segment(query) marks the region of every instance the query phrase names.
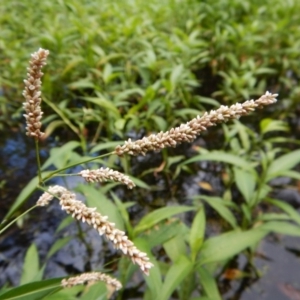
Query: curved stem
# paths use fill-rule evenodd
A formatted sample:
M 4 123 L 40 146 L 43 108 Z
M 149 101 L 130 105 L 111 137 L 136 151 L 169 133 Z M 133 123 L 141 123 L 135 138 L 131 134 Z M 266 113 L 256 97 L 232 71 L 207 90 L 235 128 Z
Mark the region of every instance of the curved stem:
M 30 208 L 26 211 L 17 217 L 8 224 L 3 228 L 0 230 L 0 234 L 1 234 L 8 228 L 13 224 L 19 219 L 31 211 L 38 206 L 36 205 L 34 205 L 34 206 Z
M 44 181 L 46 181 L 53 177 L 55 175 L 63 171 L 76 166 L 93 161 L 110 155 L 114 154 L 114 151 L 99 156 L 84 160 L 79 163 L 72 164 L 60 169 L 53 172 L 46 176 L 43 180 Z

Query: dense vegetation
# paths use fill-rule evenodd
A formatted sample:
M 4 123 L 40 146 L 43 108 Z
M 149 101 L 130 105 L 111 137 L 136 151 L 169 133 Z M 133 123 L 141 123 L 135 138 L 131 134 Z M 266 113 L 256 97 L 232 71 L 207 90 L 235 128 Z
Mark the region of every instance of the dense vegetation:
M 25 132 L 22 107 L 24 100 L 21 93 L 30 54 L 41 47 L 50 51 L 48 63 L 43 72 L 43 125 L 48 139 L 55 142 L 57 147 L 51 148 L 48 160 L 42 162 L 42 172 L 50 168 L 61 169 L 90 157 L 106 153 L 128 138 L 137 139 L 154 132 L 165 131 L 212 109 L 253 98 L 257 99 L 268 90 L 279 95 L 277 103 L 248 117 L 211 128 L 192 144 L 182 144 L 179 148 L 165 149 L 159 153 L 148 153 L 144 158 L 112 155 L 107 159 L 100 159 L 89 167 L 104 165 L 123 172 L 130 176 L 138 187 L 129 192 L 116 184 L 98 185 L 79 185 L 76 191 L 86 197 L 87 204 L 97 208 L 102 214 L 107 215 L 138 245 L 149 254 L 155 266 L 148 277 L 132 280 L 136 269 L 126 258 L 121 258 L 115 274 L 126 288 L 141 289 L 145 299 L 169 299 L 171 295 L 176 299 L 221 299 L 220 277 L 240 253 L 245 253 L 251 266 L 256 244 L 270 232 L 300 236 L 300 215 L 293 206 L 276 198 L 276 191 L 281 187 L 275 179 L 283 177 L 292 185 L 300 178 L 298 165 L 300 160 L 299 133 L 295 130 L 299 116 L 300 78 L 300 28 L 300 1 L 247 1 L 225 0 L 207 1 L 185 0 L 165 0 L 91 1 L 87 0 L 27 1 L 11 0 L 0 6 L 0 128 L 13 127 Z M 3 223 L 22 214 L 22 206 L 36 188 L 37 179 L 33 179 L 24 189 L 9 210 Z M 22 275 L 21 284 L 47 278 L 41 263 L 36 263 L 31 275 Z M 92 290 L 81 294 L 79 289 L 62 290 L 48 299 L 57 299 L 60 292 L 62 297 L 90 299 Z M 214 238 L 208 235 L 211 208 L 220 218 L 221 229 Z M 33 260 L 38 262 L 38 251 L 33 244 L 28 250 L 24 266 L 24 272 L 29 270 Z M 52 280 L 27 287 L 35 291 L 48 286 L 50 292 L 56 291 L 58 281 Z M 61 239 L 50 252 L 49 259 L 68 241 Z M 68 218 L 59 229 L 67 231 Z M 258 275 L 256 270 L 249 268 L 250 277 Z M 116 297 L 122 298 L 123 289 Z M 185 188 L 196 181 L 192 188 Z

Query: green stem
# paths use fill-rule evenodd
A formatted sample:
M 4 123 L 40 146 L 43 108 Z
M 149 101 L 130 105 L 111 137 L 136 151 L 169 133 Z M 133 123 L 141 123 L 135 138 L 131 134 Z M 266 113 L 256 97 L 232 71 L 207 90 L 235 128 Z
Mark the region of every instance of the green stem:
M 34 206 L 30 208 L 26 211 L 20 215 L 10 222 L 10 223 L 0 230 L 0 234 L 1 234 L 8 228 L 13 224 L 19 219 L 31 211 L 38 206 L 36 205 L 34 205 Z
M 63 171 L 76 166 L 93 161 L 110 155 L 114 154 L 114 152 L 110 152 L 96 157 L 90 158 L 86 160 L 82 161 L 79 163 L 72 164 L 60 169 L 53 172 L 46 176 L 43 180 L 44 181 L 46 181 L 53 177 L 55 175 Z
M 39 148 L 39 143 L 38 139 L 35 139 L 35 148 L 36 152 L 37 164 L 38 170 L 39 184 L 42 184 L 43 183 L 41 173 L 41 165 L 40 161 Z

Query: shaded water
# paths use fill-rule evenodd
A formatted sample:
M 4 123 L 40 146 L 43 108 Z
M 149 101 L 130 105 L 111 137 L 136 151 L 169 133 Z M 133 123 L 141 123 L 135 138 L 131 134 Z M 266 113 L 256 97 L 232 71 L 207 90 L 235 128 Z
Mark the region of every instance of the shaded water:
M 41 261 L 45 261 L 46 256 L 50 248 L 57 239 L 69 236 L 75 237 L 50 259 L 45 270 L 45 278 L 66 276 L 72 273 L 81 273 L 87 271 L 100 269 L 115 256 L 115 252 L 100 238 L 97 232 L 74 222 L 59 234 L 55 232 L 60 223 L 66 216 L 57 203 L 53 202 L 49 207 L 36 209 L 31 213 L 29 218 L 25 218 L 21 227 L 15 226 L 11 228 L 0 237 L 0 287 L 6 284 L 13 285 L 18 285 L 22 271 L 22 265 L 26 251 L 33 242 L 37 245 Z M 224 299 L 231 300 L 243 300 L 262 299 L 269 300 L 298 299 L 297 289 L 300 289 L 300 284 L 298 280 L 300 263 L 300 254 L 299 239 L 275 235 L 265 239 L 260 245 L 257 251 L 260 255 L 255 259 L 255 265 L 263 276 L 254 281 L 250 281 L 245 284 L 240 280 L 235 280 L 227 283 L 230 288 L 224 295 Z M 0 175 L 1 189 L 0 217 L 2 219 L 12 203 L 27 182 L 34 176 L 36 171 L 35 154 L 33 150 L 33 142 L 17 131 L 10 133 L 9 138 L 2 136 L 0 154 L 2 158 Z M 182 183 L 178 188 L 182 189 L 171 192 L 180 194 L 186 199 L 193 195 L 199 193 L 199 181 L 206 181 L 212 183 L 216 187 L 219 183 L 216 177 L 201 172 L 192 176 L 181 178 Z M 154 207 L 164 205 L 161 201 L 162 193 L 170 194 L 170 190 L 164 191 L 165 181 L 161 181 L 160 197 L 152 196 L 139 205 L 147 204 Z M 300 198 L 298 193 L 292 190 L 282 190 L 278 197 L 286 200 L 295 205 L 300 204 Z M 215 231 L 223 227 L 215 221 L 209 224 L 210 230 Z M 36 193 L 23 208 L 30 207 L 40 195 Z M 125 299 L 141 299 L 141 295 L 136 297 L 129 292 L 124 294 Z M 246 263 L 241 256 L 238 261 L 240 270 Z M 42 156 L 47 157 L 47 150 L 42 150 Z M 141 158 L 140 164 L 148 163 Z M 84 232 L 83 236 L 78 233 L 78 229 Z M 114 268 L 113 264 L 108 267 Z

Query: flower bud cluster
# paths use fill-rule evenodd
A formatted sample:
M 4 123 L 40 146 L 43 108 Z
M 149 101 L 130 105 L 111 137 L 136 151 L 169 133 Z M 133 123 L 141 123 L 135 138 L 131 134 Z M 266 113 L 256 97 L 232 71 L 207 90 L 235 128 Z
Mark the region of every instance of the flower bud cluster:
M 110 180 L 123 183 L 124 184 L 130 189 L 131 189 L 136 186 L 135 185 L 131 179 L 127 176 L 122 173 L 113 170 L 109 168 L 105 168 L 101 167 L 100 169 L 94 170 L 84 170 L 78 173 L 88 182 L 105 182 Z
M 273 94 L 266 92 L 265 94 L 255 101 L 253 100 L 249 100 L 241 104 L 239 103 L 233 105 L 229 107 L 227 106 L 221 106 L 219 109 L 210 111 L 209 113 L 205 112 L 203 116 L 198 116 L 185 124 L 183 124 L 166 132 L 161 132 L 157 134 L 152 134 L 139 140 L 133 141 L 130 138 L 127 142 L 126 140 L 124 145 L 116 147 L 114 152 L 120 156 L 126 153 L 133 155 L 137 155 L 141 154 L 144 155 L 149 151 L 158 151 L 167 147 L 174 147 L 178 144 L 184 142 L 191 142 L 203 131 L 207 130 L 208 127 L 213 126 L 219 123 L 238 118 L 241 116 L 246 115 L 258 108 L 274 103 L 276 100 L 277 94 Z
M 92 272 L 90 273 L 84 273 L 78 276 L 77 276 L 62 280 L 61 285 L 64 287 L 71 287 L 82 284 L 92 284 L 96 282 L 101 281 L 105 283 L 106 285 L 111 286 L 114 290 L 118 290 L 122 288 L 122 284 L 116 279 L 111 277 L 108 275 L 98 272 Z
M 40 130 L 41 128 L 41 120 L 43 112 L 41 110 L 41 78 L 43 74 L 41 71 L 42 67 L 46 65 L 46 61 L 49 51 L 40 48 L 39 50 L 31 55 L 30 65 L 27 69 L 28 71 L 26 80 L 24 80 L 25 88 L 23 94 L 26 100 L 23 106 L 25 110 L 26 114 L 24 114 L 26 121 L 27 126 L 26 127 L 27 132 L 25 133 L 29 136 L 39 139 L 44 135 Z
M 135 247 L 133 242 L 128 239 L 124 232 L 116 228 L 114 223 L 109 222 L 107 216 L 103 216 L 95 210 L 97 208 L 88 208 L 83 202 L 76 200 L 75 194 L 72 193 L 63 187 L 59 186 L 52 186 L 54 187 L 49 187 L 48 192 L 46 192 L 41 196 L 37 202 L 37 206 L 45 206 L 52 200 L 54 196 L 59 197 L 61 208 L 78 220 L 85 222 L 97 230 L 100 235 L 104 235 L 112 242 L 114 247 L 121 250 L 126 255 L 130 257 L 133 263 L 137 264 L 144 273 L 148 276 L 150 268 L 154 266 L 149 260 L 146 253 L 142 252 Z

